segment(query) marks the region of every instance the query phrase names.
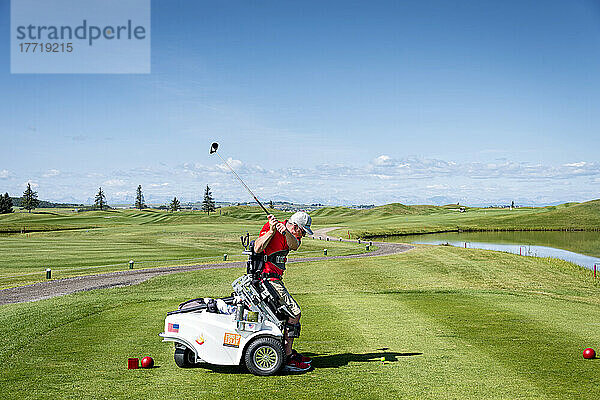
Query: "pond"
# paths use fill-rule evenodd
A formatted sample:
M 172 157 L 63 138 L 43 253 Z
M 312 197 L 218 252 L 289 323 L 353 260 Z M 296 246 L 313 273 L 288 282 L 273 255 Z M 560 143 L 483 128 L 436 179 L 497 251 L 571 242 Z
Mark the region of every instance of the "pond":
M 455 232 L 391 237 L 383 238 L 384 242 L 397 242 L 423 244 L 448 244 L 453 246 L 493 250 L 507 252 L 529 256 L 558 258 L 569 261 L 581 266 L 592 269 L 595 263 L 600 269 L 600 232 L 547 231 L 519 231 L 515 232 Z

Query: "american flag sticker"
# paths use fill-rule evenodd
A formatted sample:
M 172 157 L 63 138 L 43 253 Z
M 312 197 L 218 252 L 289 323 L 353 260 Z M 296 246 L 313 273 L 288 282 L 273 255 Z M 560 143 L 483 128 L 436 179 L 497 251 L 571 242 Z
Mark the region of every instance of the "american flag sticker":
M 178 333 L 179 331 L 179 324 L 168 323 L 168 332 L 173 332 Z

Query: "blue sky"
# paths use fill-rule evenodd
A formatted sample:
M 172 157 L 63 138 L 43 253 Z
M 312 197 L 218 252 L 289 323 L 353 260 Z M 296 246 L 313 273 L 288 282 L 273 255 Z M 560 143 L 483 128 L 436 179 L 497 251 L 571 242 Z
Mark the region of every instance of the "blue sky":
M 222 153 L 261 198 L 332 204 L 383 204 L 388 202 L 481 205 L 515 202 L 529 206 L 600 198 L 600 3 L 596 1 L 492 1 L 348 2 L 152 1 L 152 74 L 96 75 L 10 74 L 10 1 L 0 0 L 0 191 L 19 196 L 30 181 L 44 200 L 87 202 L 102 185 L 110 203 L 130 202 L 140 183 L 148 201 L 163 202 L 175 196 L 185 201 L 200 199 L 207 183 L 217 200 L 242 201 L 251 200 L 218 159 L 208 156 L 210 142 L 219 141 Z

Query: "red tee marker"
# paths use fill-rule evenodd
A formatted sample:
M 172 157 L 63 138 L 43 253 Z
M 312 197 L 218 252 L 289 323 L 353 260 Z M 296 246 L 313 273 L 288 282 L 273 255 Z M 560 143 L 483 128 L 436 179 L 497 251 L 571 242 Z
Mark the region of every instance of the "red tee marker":
M 154 365 L 154 361 L 151 356 L 147 356 L 141 359 L 141 367 L 144 368 L 152 368 Z
M 594 349 L 590 348 L 586 348 L 583 352 L 583 357 L 586 359 L 594 359 L 596 354 Z

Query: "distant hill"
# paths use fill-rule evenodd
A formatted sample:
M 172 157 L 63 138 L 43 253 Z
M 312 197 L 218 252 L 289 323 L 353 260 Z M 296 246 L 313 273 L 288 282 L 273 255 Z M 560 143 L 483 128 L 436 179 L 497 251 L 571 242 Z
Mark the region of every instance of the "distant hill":
M 406 205 L 394 203 L 376 207 L 366 210 L 358 210 L 341 207 L 325 207 L 310 213 L 314 222 L 320 226 L 342 225 L 349 229 L 354 237 L 366 238 L 371 237 L 454 231 L 477 231 L 560 230 L 600 230 L 600 199 L 581 203 L 566 203 L 561 205 L 529 208 L 523 207 L 512 210 L 506 209 L 474 208 L 466 207 L 460 212 L 461 205 L 451 204 L 443 206 L 421 205 Z
M 600 229 L 600 199 L 580 203 L 567 203 L 556 206 L 543 207 L 547 212 L 531 215 L 526 223 L 532 227 L 538 227 L 542 226 L 554 229 L 576 229 L 579 227 L 585 227 L 596 230 Z
M 47 201 L 41 200 L 40 200 L 38 208 L 69 208 L 84 207 L 84 205 L 82 204 L 60 203 L 55 203 Z M 21 204 L 22 198 L 17 198 L 11 197 L 13 204 L 13 206 L 17 207 L 21 207 Z
M 399 203 L 393 203 L 366 209 L 356 209 L 339 206 L 337 207 L 326 207 L 310 212 L 311 216 L 316 217 L 382 217 L 400 215 L 425 215 L 435 213 L 445 212 L 452 207 L 446 206 L 420 205 L 406 205 Z M 453 205 L 454 209 L 460 206 Z

